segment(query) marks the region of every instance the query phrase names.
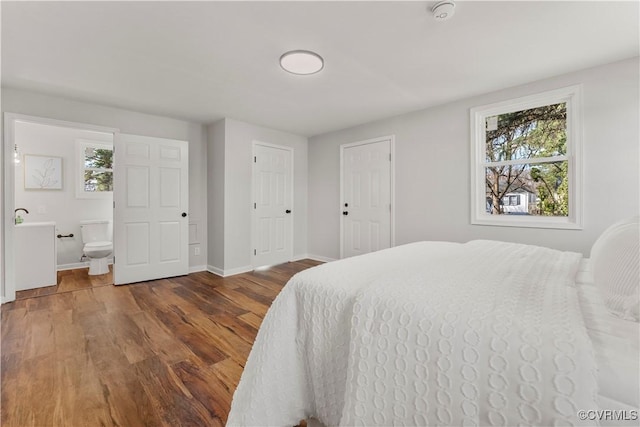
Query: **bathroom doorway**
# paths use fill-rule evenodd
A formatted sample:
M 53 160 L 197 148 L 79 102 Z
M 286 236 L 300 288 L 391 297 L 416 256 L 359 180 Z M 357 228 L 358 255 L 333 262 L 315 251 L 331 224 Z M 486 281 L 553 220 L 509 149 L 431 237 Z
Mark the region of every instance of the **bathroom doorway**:
M 88 222 L 103 222 L 109 226 L 100 235 L 101 249 L 106 249 L 106 243 L 112 235 L 113 209 L 113 146 L 117 133 L 116 129 L 21 115 L 5 113 L 4 187 L 5 195 L 3 252 L 5 256 L 3 302 L 15 300 L 16 291 L 51 285 L 51 268 L 55 278 L 56 272 L 88 267 L 90 259 L 85 256 L 86 249 L 81 224 Z M 35 270 L 45 273 L 42 278 L 30 277 Z M 111 251 L 101 250 L 100 255 L 107 253 L 112 258 Z M 30 250 L 30 246 L 40 248 L 39 251 Z

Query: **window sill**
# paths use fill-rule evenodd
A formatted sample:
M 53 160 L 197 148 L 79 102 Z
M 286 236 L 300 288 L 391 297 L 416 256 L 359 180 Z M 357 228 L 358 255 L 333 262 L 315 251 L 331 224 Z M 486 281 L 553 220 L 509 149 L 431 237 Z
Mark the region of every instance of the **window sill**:
M 583 225 L 574 219 L 570 218 L 544 217 L 529 217 L 525 215 L 501 215 L 497 216 L 489 215 L 481 215 L 472 219 L 470 224 L 475 225 L 509 227 L 532 228 L 552 229 L 583 230 Z

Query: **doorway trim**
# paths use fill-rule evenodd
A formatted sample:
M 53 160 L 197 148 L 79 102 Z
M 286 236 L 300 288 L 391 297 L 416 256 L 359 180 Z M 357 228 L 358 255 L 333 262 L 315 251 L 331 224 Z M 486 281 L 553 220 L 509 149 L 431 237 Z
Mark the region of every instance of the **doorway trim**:
M 391 205 L 390 214 L 390 247 L 395 246 L 395 157 L 395 135 L 391 135 L 383 136 L 374 138 L 340 145 L 340 201 L 337 214 L 339 215 L 340 231 L 340 259 L 344 259 L 344 223 L 342 214 L 344 202 L 344 155 L 345 149 L 357 146 L 387 141 L 390 143 L 390 201 Z
M 4 112 L 4 129 L 3 142 L 4 146 L 2 163 L 3 167 L 4 189 L 2 218 L 2 250 L 3 254 L 1 274 L 4 280 L 4 292 L 1 303 L 14 301 L 16 296 L 14 260 L 13 254 L 14 234 L 14 220 L 12 212 L 15 208 L 15 176 L 13 156 L 15 141 L 15 122 L 22 122 L 100 132 L 113 134 L 114 147 L 119 135 L 119 129 L 115 128 L 61 120 L 15 113 Z
M 251 266 L 254 269 L 261 266 L 256 265 L 256 256 L 254 251 L 257 246 L 257 225 L 256 210 L 253 205 L 256 201 L 255 175 L 256 171 L 256 164 L 255 160 L 256 152 L 255 147 L 258 145 L 271 148 L 285 150 L 290 153 L 291 162 L 290 166 L 291 204 L 291 214 L 290 236 L 289 241 L 290 249 L 288 255 L 288 261 L 293 261 L 294 245 L 295 216 L 296 212 L 294 208 L 295 197 L 294 166 L 294 156 L 295 152 L 293 147 L 268 143 L 253 139 L 252 144 L 251 172 L 252 202 L 250 207 L 251 211 L 251 246 L 250 250 Z

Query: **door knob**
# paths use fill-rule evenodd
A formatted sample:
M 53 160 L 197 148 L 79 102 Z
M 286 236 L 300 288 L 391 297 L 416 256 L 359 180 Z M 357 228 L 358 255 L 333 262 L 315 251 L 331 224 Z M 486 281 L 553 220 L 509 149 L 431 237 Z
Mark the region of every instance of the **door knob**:
M 348 211 L 343 211 L 342 214 L 346 216 L 347 214 L 348 216 Z
M 288 214 L 292 212 L 290 211 L 292 210 L 288 209 L 284 212 Z
M 186 217 L 187 215 L 188 214 L 184 212 L 180 215 L 183 217 Z

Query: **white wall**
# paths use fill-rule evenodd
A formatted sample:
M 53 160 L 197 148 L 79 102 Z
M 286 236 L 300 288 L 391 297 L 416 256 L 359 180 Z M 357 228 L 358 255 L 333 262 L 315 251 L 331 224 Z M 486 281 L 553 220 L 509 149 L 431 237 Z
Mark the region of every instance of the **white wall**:
M 206 186 L 207 180 L 206 131 L 202 124 L 195 123 L 120 109 L 66 99 L 34 92 L 8 88 L 2 88 L 2 111 L 88 124 L 117 128 L 124 133 L 189 141 L 189 219 L 195 240 L 190 240 L 190 268 L 195 269 L 204 269 L 207 258 L 207 199 Z M 200 255 L 194 255 L 196 246 L 200 248 Z
M 225 173 L 225 119 L 209 125 L 207 133 L 208 137 L 207 161 L 208 167 L 207 176 L 208 182 L 207 186 L 208 200 L 208 268 L 219 272 L 224 269 L 224 203 L 225 181 L 224 177 Z
M 464 242 L 473 239 L 494 239 L 540 245 L 588 254 L 597 236 L 611 223 L 639 213 L 639 62 L 636 58 L 495 92 L 339 131 L 309 138 L 309 254 L 339 259 L 339 145 L 391 134 L 396 135 L 396 245 L 419 240 L 444 240 Z M 469 108 L 581 83 L 584 90 L 584 168 L 584 229 L 578 231 L 470 225 L 469 185 Z
M 294 258 L 307 255 L 307 138 L 288 133 L 227 118 L 209 127 L 210 147 L 216 153 L 212 155 L 216 169 L 221 165 L 214 159 L 220 156 L 220 141 L 224 139 L 224 191 L 223 199 L 217 190 L 208 192 L 215 197 L 209 204 L 223 206 L 223 256 L 218 255 L 218 249 L 209 259 L 211 269 L 224 275 L 250 270 L 253 250 L 251 231 L 251 220 L 253 200 L 252 195 L 252 142 L 257 141 L 292 147 L 294 152 L 293 166 L 294 170 L 293 190 L 294 194 L 294 222 L 293 227 L 294 237 L 293 252 Z M 220 212 L 213 208 L 209 213 L 209 221 L 220 226 Z M 219 127 L 224 124 L 224 138 Z M 215 264 L 222 261 L 223 265 Z
M 18 122 L 15 126 L 15 139 L 21 153 L 22 161 L 15 165 L 15 206 L 26 208 L 30 214 L 20 213 L 26 222 L 56 221 L 56 234 L 66 235 L 73 233 L 75 237 L 58 239 L 57 244 L 57 268 L 76 267 L 83 253 L 83 245 L 81 236 L 80 221 L 101 219 L 112 220 L 113 212 L 112 205 L 113 199 L 112 194 L 106 193 L 101 199 L 76 199 L 76 192 L 79 164 L 77 158 L 76 140 L 81 139 L 112 145 L 112 134 L 30 123 Z M 62 190 L 24 190 L 25 175 L 24 156 L 29 154 L 62 157 Z

